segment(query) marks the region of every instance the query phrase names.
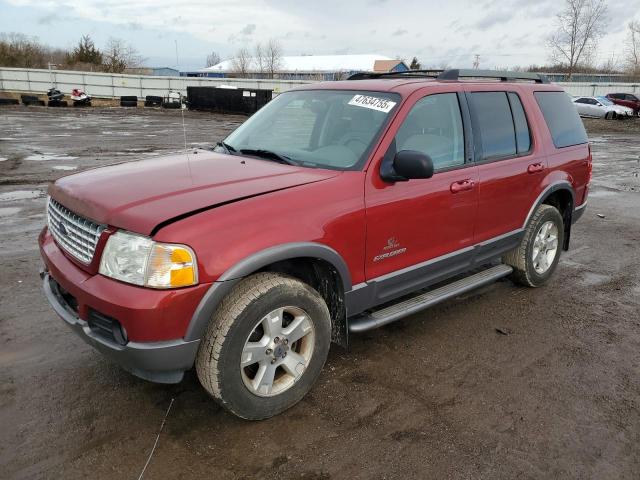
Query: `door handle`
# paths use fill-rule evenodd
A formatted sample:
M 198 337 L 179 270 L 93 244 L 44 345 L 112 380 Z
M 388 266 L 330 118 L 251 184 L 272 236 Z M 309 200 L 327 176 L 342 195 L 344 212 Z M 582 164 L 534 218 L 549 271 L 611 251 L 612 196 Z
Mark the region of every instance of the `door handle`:
M 543 171 L 545 167 L 542 163 L 533 163 L 535 164 L 530 164 L 527 169 L 527 172 L 531 174 Z
M 464 191 L 472 190 L 475 186 L 475 182 L 474 181 L 469 179 L 464 179 L 466 180 L 462 180 L 452 183 L 450 186 L 450 191 L 453 193 L 458 193 Z

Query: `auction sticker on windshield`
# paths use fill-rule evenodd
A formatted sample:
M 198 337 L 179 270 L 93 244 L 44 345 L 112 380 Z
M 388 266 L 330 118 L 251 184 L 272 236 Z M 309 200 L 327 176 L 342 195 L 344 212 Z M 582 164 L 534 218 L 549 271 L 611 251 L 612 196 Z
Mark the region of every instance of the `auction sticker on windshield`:
M 347 103 L 350 105 L 362 107 L 371 109 L 383 112 L 388 113 L 397 103 L 386 99 L 363 95 L 356 95 Z

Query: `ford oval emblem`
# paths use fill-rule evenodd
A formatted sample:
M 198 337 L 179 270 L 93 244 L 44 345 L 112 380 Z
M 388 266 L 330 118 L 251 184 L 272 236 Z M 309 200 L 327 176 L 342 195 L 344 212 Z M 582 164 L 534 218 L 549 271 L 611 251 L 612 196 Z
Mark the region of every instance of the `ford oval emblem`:
M 59 230 L 62 235 L 66 236 L 68 235 L 68 231 L 64 224 L 61 221 L 59 224 Z

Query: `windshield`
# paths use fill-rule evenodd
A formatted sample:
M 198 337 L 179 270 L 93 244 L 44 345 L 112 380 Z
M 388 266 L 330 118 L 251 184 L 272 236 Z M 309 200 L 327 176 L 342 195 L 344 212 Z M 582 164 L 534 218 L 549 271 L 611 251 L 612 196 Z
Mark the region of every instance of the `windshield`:
M 596 97 L 599 102 L 604 105 L 610 106 L 615 104 L 605 97 Z
M 284 159 L 288 162 L 304 166 L 348 170 L 357 169 L 361 167 L 387 121 L 400 103 L 400 96 L 392 93 L 332 90 L 289 91 L 278 96 L 255 114 L 225 139 L 224 143 L 216 149 L 221 152 L 242 153 L 268 159 Z

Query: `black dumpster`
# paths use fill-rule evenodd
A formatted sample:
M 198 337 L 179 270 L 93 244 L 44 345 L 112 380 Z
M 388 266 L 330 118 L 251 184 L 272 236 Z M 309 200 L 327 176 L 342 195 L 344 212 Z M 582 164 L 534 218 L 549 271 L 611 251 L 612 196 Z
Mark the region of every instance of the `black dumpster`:
M 246 89 L 240 88 L 236 89 L 212 87 L 193 87 L 189 86 L 187 89 L 187 98 L 189 109 L 213 111 L 217 112 L 228 113 L 253 114 L 271 100 L 272 96 L 272 90 L 260 89 Z

